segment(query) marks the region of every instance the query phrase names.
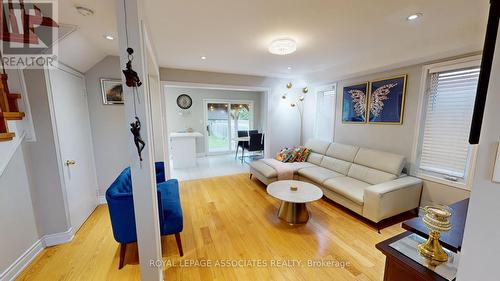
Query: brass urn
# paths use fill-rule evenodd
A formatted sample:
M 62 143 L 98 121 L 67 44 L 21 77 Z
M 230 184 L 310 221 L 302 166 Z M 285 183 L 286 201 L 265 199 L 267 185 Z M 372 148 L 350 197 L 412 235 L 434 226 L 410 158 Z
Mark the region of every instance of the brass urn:
M 446 232 L 450 230 L 452 226 L 450 222 L 450 218 L 452 214 L 452 210 L 447 206 L 439 205 L 434 206 L 428 206 L 424 207 L 425 215 L 422 219 L 424 224 L 429 230 L 429 236 L 428 240 L 424 243 L 418 246 L 418 251 L 420 255 L 430 260 L 435 263 L 442 263 L 448 261 L 448 256 L 440 244 L 439 240 L 441 233 Z

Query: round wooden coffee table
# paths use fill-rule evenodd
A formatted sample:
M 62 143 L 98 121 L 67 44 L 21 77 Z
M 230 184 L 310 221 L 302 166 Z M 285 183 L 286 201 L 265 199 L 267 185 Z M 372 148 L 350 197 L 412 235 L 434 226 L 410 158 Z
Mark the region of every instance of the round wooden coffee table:
M 307 222 L 309 218 L 309 213 L 307 209 L 306 203 L 316 201 L 323 197 L 323 191 L 318 187 L 311 183 L 293 180 L 285 180 L 281 181 L 277 181 L 272 183 L 267 186 L 267 193 L 273 197 L 282 201 L 278 211 L 278 217 L 290 224 L 302 224 Z M 292 191 L 291 187 L 297 187 L 296 191 Z

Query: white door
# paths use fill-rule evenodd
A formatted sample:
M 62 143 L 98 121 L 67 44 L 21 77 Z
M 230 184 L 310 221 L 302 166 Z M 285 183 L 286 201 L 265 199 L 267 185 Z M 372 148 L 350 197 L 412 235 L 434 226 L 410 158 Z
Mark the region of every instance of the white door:
M 62 166 L 68 206 L 71 224 L 75 233 L 93 211 L 97 205 L 97 182 L 93 154 L 90 124 L 84 76 L 72 70 L 62 67 L 59 69 L 49 69 L 48 74 L 52 98 L 53 110 L 53 116 L 55 120 L 58 142 L 59 140 L 60 159 Z

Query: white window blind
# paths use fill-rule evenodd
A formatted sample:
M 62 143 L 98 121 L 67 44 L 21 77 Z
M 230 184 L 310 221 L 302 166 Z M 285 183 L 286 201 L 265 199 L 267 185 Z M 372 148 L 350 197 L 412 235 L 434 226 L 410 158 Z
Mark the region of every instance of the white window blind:
M 432 73 L 430 75 L 423 135 L 421 140 L 420 169 L 442 175 L 448 179 L 464 179 L 466 176 L 470 155 L 470 147 L 468 139 L 479 74 L 479 67 L 470 68 L 455 70 Z
M 323 140 L 332 142 L 334 135 L 334 124 L 336 91 L 336 87 L 334 85 L 332 90 L 320 91 L 317 94 L 316 114 L 315 131 L 315 137 Z

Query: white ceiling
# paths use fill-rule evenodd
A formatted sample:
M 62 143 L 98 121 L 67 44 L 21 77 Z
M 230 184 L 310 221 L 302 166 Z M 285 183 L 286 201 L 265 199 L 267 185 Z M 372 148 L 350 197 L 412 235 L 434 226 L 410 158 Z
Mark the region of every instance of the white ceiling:
M 115 0 L 85 0 L 81 1 L 67 0 L 58 1 L 58 22 L 64 24 L 71 24 L 77 26 L 77 30 L 68 36 L 60 42 L 58 50 L 60 60 L 72 67 L 82 72 L 85 72 L 98 62 L 108 55 L 118 55 L 118 40 L 111 41 L 104 39 L 103 35 L 109 33 L 116 36 L 117 31 L 115 5 Z M 95 15 L 85 17 L 79 14 L 74 7 L 77 4 L 90 8 L 95 11 Z
M 417 62 L 482 50 L 489 0 L 339 0 L 213 0 L 209 1 L 191 0 L 144 0 L 145 10 L 152 39 L 160 66 L 166 67 L 282 77 L 299 76 L 317 72 L 319 76 L 328 73 L 338 77 L 407 62 Z M 114 1 L 83 0 L 79 1 L 97 12 L 91 17 L 82 17 L 74 10 L 72 1 L 60 1 L 60 22 L 79 25 L 80 39 L 70 37 L 66 40 L 80 40 L 81 43 L 72 44 L 72 55 L 66 55 L 75 59 L 74 53 L 89 54 L 90 60 L 82 61 L 86 56 L 78 56 L 80 71 L 88 69 L 88 64 L 109 54 L 117 54 L 117 40 L 111 42 L 104 39 L 103 34 L 107 32 L 116 33 Z M 298 43 L 297 53 L 286 56 L 271 55 L 267 51 L 268 43 L 281 36 L 293 37 Z M 425 15 L 415 22 L 407 22 L 406 16 L 419 11 Z M 206 56 L 207 60 L 201 60 L 200 56 Z M 77 46 L 81 46 L 82 50 L 76 50 Z

